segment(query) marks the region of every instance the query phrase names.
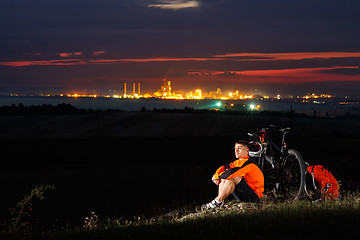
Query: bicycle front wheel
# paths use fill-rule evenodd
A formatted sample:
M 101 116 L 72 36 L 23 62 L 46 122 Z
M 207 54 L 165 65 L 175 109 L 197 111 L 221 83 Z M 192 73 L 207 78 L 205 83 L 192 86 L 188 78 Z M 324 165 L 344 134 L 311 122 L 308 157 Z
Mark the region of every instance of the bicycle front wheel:
M 305 182 L 305 165 L 303 159 L 301 155 L 297 150 L 293 149 L 289 149 L 288 154 L 285 158 L 283 164 L 282 163 L 281 191 L 285 198 L 296 200 L 300 198 L 304 194 Z

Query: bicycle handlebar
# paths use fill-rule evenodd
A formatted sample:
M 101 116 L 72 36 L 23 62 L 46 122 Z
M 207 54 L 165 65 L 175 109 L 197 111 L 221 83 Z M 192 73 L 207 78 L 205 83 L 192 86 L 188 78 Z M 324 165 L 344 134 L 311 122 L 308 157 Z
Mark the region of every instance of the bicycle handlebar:
M 258 134 L 266 132 L 264 133 L 268 133 L 269 130 L 274 128 L 278 128 L 277 127 L 276 125 L 268 125 L 270 126 L 266 128 L 262 128 L 261 130 L 254 133 L 249 133 L 247 134 L 251 137 Z M 279 129 L 278 131 L 285 135 L 286 133 L 287 135 L 290 131 L 290 127 L 285 127 L 287 128 Z

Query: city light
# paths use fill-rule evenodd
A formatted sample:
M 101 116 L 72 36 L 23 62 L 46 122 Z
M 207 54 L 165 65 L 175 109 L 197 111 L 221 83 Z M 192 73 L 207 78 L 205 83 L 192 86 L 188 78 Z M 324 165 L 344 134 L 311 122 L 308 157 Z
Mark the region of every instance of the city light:
M 264 101 L 268 100 L 275 101 L 284 99 L 277 91 L 273 96 L 265 95 L 262 96 L 258 94 L 258 89 L 255 89 L 257 95 L 251 95 L 242 93 L 238 90 L 233 90 L 223 94 L 222 89 L 218 88 L 211 90 L 208 92 L 198 88 L 194 90 L 186 92 L 182 90 L 174 91 L 172 86 L 172 82 L 166 78 L 163 78 L 159 89 L 153 93 L 141 93 L 141 83 L 137 83 L 133 82 L 129 84 L 125 82 L 120 85 L 123 90 L 108 90 L 108 92 L 104 94 L 100 94 L 93 90 L 89 93 L 83 92 L 55 94 L 57 96 L 75 98 L 99 98 L 97 97 L 123 99 L 156 98 L 174 100 L 181 100 L 188 99 L 192 100 L 215 99 L 226 101 L 231 100 L 255 100 Z M 313 93 L 302 96 L 292 96 L 289 98 L 305 103 L 324 104 L 327 99 L 336 97 L 327 93 L 317 94 Z M 249 110 L 259 110 L 261 105 L 251 104 L 248 106 Z M 223 108 L 234 108 L 234 106 L 229 104 L 224 104 Z M 214 106 L 219 107 L 223 105 L 221 102 L 217 102 Z M 46 96 L 50 97 L 55 95 L 47 94 L 41 94 L 38 96 Z M 128 86 L 132 86 L 132 91 L 127 91 Z M 19 96 L 22 94 L 11 94 L 11 96 Z
M 249 105 L 249 109 L 252 111 L 256 110 L 260 110 L 260 106 L 258 103 L 257 105 L 253 103 Z
M 202 93 L 201 95 L 202 91 L 199 89 L 197 89 L 195 90 L 194 99 L 201 99 L 202 97 Z
M 99 97 L 95 94 L 80 94 L 76 93 L 74 94 L 66 94 L 67 97 L 74 98 L 80 98 L 78 97 L 85 98 L 95 98 Z M 64 96 L 63 94 L 60 95 Z
M 318 95 L 314 93 L 310 94 L 308 94 L 304 96 L 303 95 L 303 99 L 311 99 L 326 98 L 332 98 L 333 96 L 329 94 L 321 93 L 323 94 Z

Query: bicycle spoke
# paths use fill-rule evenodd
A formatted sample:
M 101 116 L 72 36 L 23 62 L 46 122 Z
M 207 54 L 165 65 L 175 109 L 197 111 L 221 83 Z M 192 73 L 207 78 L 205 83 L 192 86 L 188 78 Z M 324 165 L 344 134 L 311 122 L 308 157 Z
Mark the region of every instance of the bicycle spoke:
M 304 183 L 304 170 L 303 161 L 299 153 L 295 152 L 291 152 L 286 158 L 283 167 L 283 175 L 281 176 L 282 180 L 282 186 L 281 191 L 284 196 L 284 197 L 289 198 L 297 199 L 299 196 L 300 198 L 303 193 Z

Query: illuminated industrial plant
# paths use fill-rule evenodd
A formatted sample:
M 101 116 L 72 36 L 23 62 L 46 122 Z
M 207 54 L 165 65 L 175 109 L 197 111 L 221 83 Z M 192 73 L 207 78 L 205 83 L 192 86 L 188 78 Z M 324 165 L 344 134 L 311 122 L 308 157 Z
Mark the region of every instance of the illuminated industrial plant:
M 162 84 L 161 87 L 158 91 L 154 93 L 154 97 L 158 98 L 169 99 L 174 99 L 176 98 L 172 92 L 171 86 L 171 82 L 165 78 L 162 80 Z
M 268 96 L 252 95 L 243 94 L 238 90 L 234 90 L 229 93 L 225 95 L 219 87 L 210 92 L 206 92 L 201 89 L 196 89 L 192 91 L 187 92 L 181 91 L 175 92 L 172 87 L 172 83 L 168 78 L 163 78 L 159 89 L 155 92 L 153 94 L 149 93 L 141 94 L 141 83 L 132 82 L 132 90 L 129 95 L 128 86 L 127 82 L 123 83 L 123 94 L 119 93 L 115 90 L 109 90 L 110 94 L 95 94 L 95 89 L 92 94 L 80 93 L 60 94 L 61 97 L 80 98 L 80 97 L 84 98 L 88 97 L 89 98 L 105 97 L 106 98 L 128 98 L 132 99 L 145 98 L 151 98 L 170 99 L 179 100 L 188 99 L 199 100 L 206 99 L 229 100 L 249 100 L 253 99 L 264 100 L 278 100 L 282 99 L 279 94 L 273 97 Z M 314 93 L 303 96 L 291 97 L 291 98 L 300 100 L 303 102 L 313 102 L 312 99 L 329 99 L 335 97 L 332 95 L 323 93 L 318 95 Z M 256 110 L 260 108 L 257 104 L 253 106 L 249 106 L 249 110 Z M 14 96 L 17 94 L 13 94 Z

